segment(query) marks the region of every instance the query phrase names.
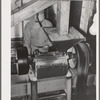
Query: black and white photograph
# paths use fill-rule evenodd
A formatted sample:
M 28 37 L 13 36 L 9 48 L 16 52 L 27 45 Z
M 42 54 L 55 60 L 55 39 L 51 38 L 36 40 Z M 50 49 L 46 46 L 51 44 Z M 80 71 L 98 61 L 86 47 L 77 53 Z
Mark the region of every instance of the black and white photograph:
M 10 29 L 10 33 L 6 33 L 7 35 L 10 34 L 9 40 L 11 41 L 7 44 L 7 40 L 5 38 L 6 45 L 10 46 L 9 57 L 6 59 L 10 59 L 9 65 L 9 70 L 10 70 L 9 74 L 10 78 L 8 79 L 10 84 L 9 89 L 10 95 L 8 100 L 97 100 L 98 92 L 99 87 L 97 89 L 98 81 L 98 38 L 99 40 L 98 33 L 99 35 L 98 28 L 98 6 L 99 8 L 98 0 L 10 0 L 10 26 L 9 24 Z

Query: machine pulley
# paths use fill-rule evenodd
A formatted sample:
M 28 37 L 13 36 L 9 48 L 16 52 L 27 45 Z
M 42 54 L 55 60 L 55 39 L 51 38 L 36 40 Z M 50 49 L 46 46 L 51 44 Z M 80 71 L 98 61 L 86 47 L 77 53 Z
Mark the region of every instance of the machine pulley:
M 15 73 L 20 75 L 27 74 L 29 70 L 28 54 L 28 52 L 26 47 L 17 47 L 15 51 L 16 55 L 14 60 L 11 61 L 13 62 L 10 62 L 16 64 L 16 68 L 13 68 L 12 74 L 14 70 L 15 72 L 17 72 Z

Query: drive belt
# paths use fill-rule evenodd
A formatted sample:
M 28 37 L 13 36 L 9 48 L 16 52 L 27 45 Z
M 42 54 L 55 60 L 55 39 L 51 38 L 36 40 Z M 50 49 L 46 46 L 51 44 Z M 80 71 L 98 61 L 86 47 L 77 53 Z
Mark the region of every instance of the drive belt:
M 77 75 L 78 73 L 77 78 L 76 88 L 77 90 L 77 100 L 85 100 L 87 88 L 87 82 L 88 70 L 90 62 L 89 57 L 90 56 L 89 52 L 89 48 L 86 43 L 78 43 L 75 47 L 75 48 L 77 52 L 77 57 L 78 57 L 77 61 L 78 59 L 77 64 Z

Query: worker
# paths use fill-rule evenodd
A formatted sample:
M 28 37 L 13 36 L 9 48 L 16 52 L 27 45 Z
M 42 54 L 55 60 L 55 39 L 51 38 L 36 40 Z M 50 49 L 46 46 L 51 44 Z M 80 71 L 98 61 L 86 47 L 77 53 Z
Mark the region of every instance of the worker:
M 44 11 L 41 11 L 41 12 L 35 15 L 35 19 L 32 20 L 26 24 L 24 31 L 24 46 L 26 46 L 28 50 L 28 53 L 31 54 L 33 53 L 33 51 L 38 49 L 40 52 L 47 52 L 48 49 L 47 48 L 53 46 L 52 45 L 52 44 L 48 37 L 43 28 L 48 27 L 52 27 L 52 23 L 50 21 L 46 20 L 44 15 Z M 47 47 L 46 46 L 48 47 L 46 48 L 43 47 Z

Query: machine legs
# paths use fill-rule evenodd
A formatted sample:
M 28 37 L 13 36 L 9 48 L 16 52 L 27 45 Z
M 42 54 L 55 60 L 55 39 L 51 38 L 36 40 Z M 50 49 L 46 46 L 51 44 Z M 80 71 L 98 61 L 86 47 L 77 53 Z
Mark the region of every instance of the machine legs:
M 67 89 L 67 100 L 71 100 L 71 92 L 72 84 L 72 80 L 73 79 L 70 78 L 66 79 L 67 83 L 66 81 Z
M 37 100 L 37 81 L 31 81 L 31 100 Z

